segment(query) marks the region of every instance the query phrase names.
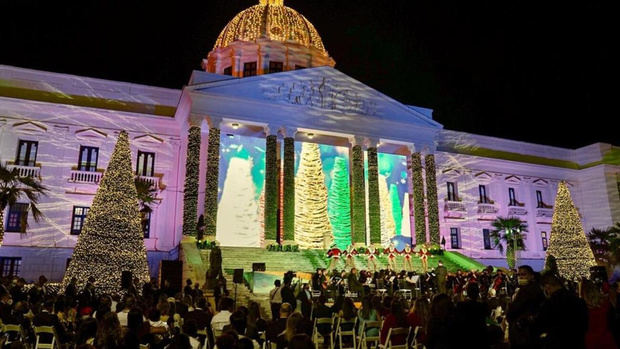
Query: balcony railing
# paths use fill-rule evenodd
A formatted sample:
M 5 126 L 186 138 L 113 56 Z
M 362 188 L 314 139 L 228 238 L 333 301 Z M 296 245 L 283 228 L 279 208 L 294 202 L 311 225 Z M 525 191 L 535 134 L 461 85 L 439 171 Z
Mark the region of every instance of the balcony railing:
M 12 165 L 7 165 L 7 169 L 10 171 L 14 170 L 12 169 L 17 169 L 19 176 L 24 177 L 39 177 L 40 175 L 40 167 L 36 166 L 26 166 L 16 165 L 10 164 Z
M 151 177 L 147 176 L 137 175 L 137 178 L 139 178 L 139 180 L 144 181 L 150 184 L 151 184 L 152 188 L 156 190 L 159 190 L 160 188 L 160 178 L 158 177 Z
M 69 182 L 78 183 L 97 184 L 100 182 L 103 172 L 95 171 L 96 172 L 87 171 L 71 170 Z
M 478 214 L 493 214 L 498 212 L 498 209 L 495 204 L 487 203 L 478 203 Z
M 553 214 L 553 209 L 551 208 L 537 208 L 536 212 L 536 216 L 539 217 L 541 217 L 552 218 Z
M 527 215 L 527 211 L 525 208 L 517 207 L 509 207 L 508 215 L 510 216 L 519 215 Z
M 466 210 L 465 206 L 462 202 L 458 201 L 450 201 L 446 200 L 445 203 L 445 210 L 448 211 L 456 211 L 465 212 Z

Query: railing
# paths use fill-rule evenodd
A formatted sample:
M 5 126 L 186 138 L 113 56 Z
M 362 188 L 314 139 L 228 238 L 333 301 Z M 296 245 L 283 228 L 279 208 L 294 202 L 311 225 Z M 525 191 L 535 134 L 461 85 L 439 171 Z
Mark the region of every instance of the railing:
M 478 214 L 493 214 L 498 212 L 498 208 L 493 204 L 487 203 L 479 203 L 478 206 Z
M 10 171 L 14 170 L 12 169 L 17 169 L 19 176 L 24 177 L 39 177 L 40 175 L 40 167 L 36 166 L 31 166 L 11 165 L 7 165 L 7 169 Z
M 160 182 L 160 178 L 158 177 L 151 177 L 147 176 L 137 175 L 137 178 L 139 178 L 139 180 L 144 181 L 148 183 L 152 186 L 153 189 L 158 190 L 161 188 L 159 186 Z
M 458 201 L 450 201 L 446 200 L 445 203 L 445 210 L 448 211 L 461 211 L 465 212 L 466 210 L 465 206 L 462 202 Z
M 537 208 L 536 212 L 536 216 L 539 217 L 546 217 L 551 218 L 553 215 L 553 209 L 549 208 Z
M 79 183 L 98 184 L 101 179 L 103 172 L 94 171 L 96 172 L 87 171 L 71 170 L 69 182 Z
M 510 216 L 517 215 L 527 215 L 527 210 L 523 208 L 517 207 L 509 207 L 508 215 Z

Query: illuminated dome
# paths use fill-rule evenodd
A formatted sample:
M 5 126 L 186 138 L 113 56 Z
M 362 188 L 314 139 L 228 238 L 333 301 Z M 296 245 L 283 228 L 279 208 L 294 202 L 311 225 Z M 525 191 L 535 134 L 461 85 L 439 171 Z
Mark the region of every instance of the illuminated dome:
M 274 41 L 293 42 L 306 47 L 312 47 L 318 50 L 327 56 L 327 53 L 320 37 L 313 25 L 301 14 L 289 7 L 283 5 L 283 0 L 260 0 L 260 3 L 245 10 L 236 15 L 226 26 L 221 32 L 215 43 L 214 50 L 226 47 L 236 41 L 255 41 L 261 38 L 266 38 Z

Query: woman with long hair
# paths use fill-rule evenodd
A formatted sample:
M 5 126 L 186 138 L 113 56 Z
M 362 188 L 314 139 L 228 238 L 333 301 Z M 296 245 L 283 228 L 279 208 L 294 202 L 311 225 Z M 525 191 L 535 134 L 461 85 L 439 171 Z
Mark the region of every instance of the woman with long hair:
M 96 347 L 100 349 L 111 349 L 119 347 L 122 341 L 122 332 L 121 328 L 120 323 L 117 316 L 115 312 L 107 312 L 103 317 L 99 331 L 97 333 L 96 343 Z
M 292 313 L 288 318 L 286 324 L 286 328 L 277 338 L 277 349 L 283 349 L 288 347 L 290 342 L 297 333 L 303 318 L 302 314 L 298 313 Z
M 418 333 L 418 340 L 424 344 L 426 340 L 426 332 L 428 329 L 428 324 L 430 317 L 430 305 L 428 301 L 423 298 L 418 298 L 414 303 L 408 314 L 408 321 L 413 330 L 414 329 L 419 326 L 422 327 Z
M 378 321 L 378 314 L 376 310 L 372 307 L 371 300 L 371 296 L 367 296 L 362 299 L 362 303 L 361 308 L 358 312 L 358 319 L 360 323 L 364 322 L 373 321 Z M 378 336 L 380 330 L 376 327 L 372 327 L 370 328 L 366 327 L 365 332 L 366 332 L 366 336 L 371 337 Z
M 266 321 L 261 318 L 260 309 L 258 302 L 251 301 L 248 306 L 247 322 L 246 335 L 250 338 L 256 340 L 260 339 L 259 333 L 265 331 L 266 327 Z
M 386 344 L 385 343 L 390 328 L 408 328 L 409 326 L 403 305 L 399 299 L 393 299 L 391 305 L 389 314 L 386 317 L 381 330 L 380 339 L 382 344 Z M 406 340 L 406 335 L 401 336 L 396 336 L 391 338 L 393 344 L 403 344 Z

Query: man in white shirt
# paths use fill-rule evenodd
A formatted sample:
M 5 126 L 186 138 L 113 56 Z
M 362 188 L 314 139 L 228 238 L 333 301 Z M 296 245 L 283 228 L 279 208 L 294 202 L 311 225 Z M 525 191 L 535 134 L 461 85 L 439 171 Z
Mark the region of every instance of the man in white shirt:
M 127 327 L 127 318 L 129 311 L 133 308 L 134 304 L 134 299 L 132 296 L 128 296 L 125 300 L 123 309 L 119 312 L 117 314 L 121 327 Z
M 272 319 L 275 320 L 278 318 L 280 311 L 280 307 L 282 303 L 282 297 L 281 293 L 282 289 L 281 282 L 280 280 L 275 280 L 274 285 L 275 287 L 271 290 L 269 295 L 270 297 L 271 310 L 272 314 Z
M 225 326 L 230 324 L 230 317 L 232 314 L 234 304 L 232 298 L 225 297 L 220 300 L 220 312 L 213 317 L 211 321 L 211 325 L 214 337 L 216 338 L 221 334 L 224 327 Z

